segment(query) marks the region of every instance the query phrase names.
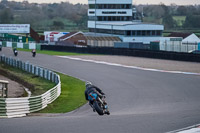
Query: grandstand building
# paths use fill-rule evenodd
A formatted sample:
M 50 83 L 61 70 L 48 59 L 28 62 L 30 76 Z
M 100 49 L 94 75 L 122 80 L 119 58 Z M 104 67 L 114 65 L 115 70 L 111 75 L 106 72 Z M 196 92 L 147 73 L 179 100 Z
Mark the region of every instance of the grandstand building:
M 135 19 L 134 15 L 135 11 L 132 5 L 132 0 L 88 0 L 89 7 L 88 12 L 88 24 L 89 32 L 94 34 L 95 35 L 117 36 L 123 41 L 121 42 L 141 42 L 149 44 L 150 42 L 155 41 L 159 41 L 162 36 L 162 33 L 164 29 L 164 26 L 162 25 L 153 24 L 141 22 L 141 20 L 135 20 Z

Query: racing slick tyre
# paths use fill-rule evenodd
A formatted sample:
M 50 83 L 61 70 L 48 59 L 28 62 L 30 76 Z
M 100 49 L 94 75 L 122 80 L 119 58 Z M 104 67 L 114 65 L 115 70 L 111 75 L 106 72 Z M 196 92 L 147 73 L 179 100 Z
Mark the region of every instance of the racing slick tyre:
M 98 103 L 96 100 L 93 105 L 95 109 L 99 115 L 104 115 L 104 113 L 103 108 L 100 107 L 101 103 Z

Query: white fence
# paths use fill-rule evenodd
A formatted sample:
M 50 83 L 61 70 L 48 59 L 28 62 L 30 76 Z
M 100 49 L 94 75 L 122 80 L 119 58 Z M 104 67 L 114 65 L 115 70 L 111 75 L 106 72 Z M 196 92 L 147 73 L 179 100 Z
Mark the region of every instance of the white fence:
M 192 51 L 200 49 L 198 48 L 198 43 L 182 43 L 182 41 L 161 41 L 160 44 L 160 50 L 166 51 L 181 52 L 188 52 Z
M 53 72 L 43 68 L 35 66 L 27 62 L 23 62 L 19 60 L 11 59 L 13 58 L 8 58 L 4 56 L 0 56 L 0 60 L 1 64 L 2 62 L 14 67 L 16 67 L 25 71 L 36 75 L 56 83 L 57 84 L 56 86 L 45 93 L 39 96 L 30 97 L 18 98 L 0 98 L 0 118 L 9 118 L 26 116 L 26 114 L 38 111 L 45 108 L 48 104 L 52 103 L 55 99 L 59 97 L 61 93 L 61 83 L 59 75 Z

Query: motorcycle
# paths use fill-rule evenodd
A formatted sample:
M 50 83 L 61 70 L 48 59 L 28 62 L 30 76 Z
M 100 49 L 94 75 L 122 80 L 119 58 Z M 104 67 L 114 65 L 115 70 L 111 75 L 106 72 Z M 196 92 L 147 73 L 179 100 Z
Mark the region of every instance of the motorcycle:
M 36 51 L 34 50 L 32 50 L 32 56 L 35 57 L 36 55 Z
M 17 56 L 18 55 L 18 51 L 16 50 L 13 51 L 15 56 Z
M 94 103 L 90 106 L 100 115 L 104 115 L 105 114 L 110 115 L 110 113 L 108 109 L 108 106 L 105 100 L 105 96 L 102 96 L 99 92 L 95 91 L 93 92 L 91 92 L 88 97 L 89 100 L 93 102 Z
M 35 57 L 36 56 L 36 52 L 32 52 L 32 56 Z

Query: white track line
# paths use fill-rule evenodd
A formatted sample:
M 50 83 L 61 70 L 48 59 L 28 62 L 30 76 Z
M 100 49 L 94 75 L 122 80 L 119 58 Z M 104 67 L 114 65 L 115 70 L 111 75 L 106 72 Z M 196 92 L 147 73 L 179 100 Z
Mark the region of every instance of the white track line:
M 89 62 L 100 64 L 104 64 L 112 66 L 117 66 L 121 67 L 130 68 L 136 69 L 149 71 L 162 72 L 168 73 L 181 74 L 193 75 L 197 75 L 200 76 L 200 73 L 187 72 L 177 71 L 171 71 L 161 70 L 157 69 L 145 68 L 134 66 L 130 66 L 119 64 L 114 63 L 110 63 L 102 61 L 98 61 L 85 59 L 78 58 L 66 56 L 57 56 L 59 57 L 68 59 L 80 61 Z

